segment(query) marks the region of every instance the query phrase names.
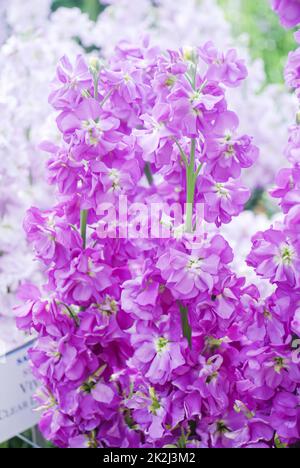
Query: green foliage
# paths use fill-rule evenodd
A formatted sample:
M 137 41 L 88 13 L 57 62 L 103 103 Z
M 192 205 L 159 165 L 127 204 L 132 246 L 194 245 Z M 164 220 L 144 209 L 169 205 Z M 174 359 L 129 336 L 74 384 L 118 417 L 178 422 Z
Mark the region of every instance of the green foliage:
M 249 45 L 253 58 L 262 58 L 265 64 L 265 68 L 268 82 L 273 83 L 283 82 L 283 70 L 288 53 L 296 46 L 292 31 L 287 31 L 280 25 L 278 17 L 271 9 L 269 0 L 218 0 L 224 9 L 226 18 L 230 21 L 233 27 L 233 31 L 237 36 L 246 33 L 249 35 Z
M 52 8 L 55 10 L 61 6 L 66 7 L 78 7 L 84 12 L 88 13 L 90 17 L 92 20 L 96 20 L 99 14 L 103 9 L 103 6 L 101 6 L 99 0 L 54 0 Z
M 54 446 L 49 442 L 44 439 L 37 428 L 38 427 L 26 431 L 22 434 L 24 438 L 36 444 L 38 447 L 43 448 L 54 448 Z M 25 449 L 28 448 L 32 448 L 30 444 L 24 441 L 17 437 L 15 437 L 4 443 L 0 444 L 0 449 L 2 448 L 6 449 L 17 448 Z
M 0 444 L 0 449 L 3 448 L 30 448 L 30 447 L 27 443 L 16 437 L 2 444 Z M 31 440 L 31 431 L 28 431 L 24 433 L 24 436 Z

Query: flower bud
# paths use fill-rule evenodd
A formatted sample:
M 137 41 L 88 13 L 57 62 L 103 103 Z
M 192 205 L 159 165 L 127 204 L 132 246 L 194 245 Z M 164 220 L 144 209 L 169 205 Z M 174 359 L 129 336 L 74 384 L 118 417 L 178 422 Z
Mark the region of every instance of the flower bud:
M 196 52 L 195 48 L 187 46 L 185 47 L 183 47 L 183 57 L 185 61 L 196 63 Z
M 102 62 L 101 64 L 101 60 L 97 57 L 95 56 L 91 56 L 89 60 L 89 68 L 90 72 L 94 75 L 98 74 L 101 68 Z

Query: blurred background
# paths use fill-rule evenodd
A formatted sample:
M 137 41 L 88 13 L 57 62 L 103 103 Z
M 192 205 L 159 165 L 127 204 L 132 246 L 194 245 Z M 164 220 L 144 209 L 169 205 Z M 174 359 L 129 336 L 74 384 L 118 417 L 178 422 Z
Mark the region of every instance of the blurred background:
M 190 42 L 195 45 L 211 38 L 225 47 L 232 44 L 240 49 L 248 64 L 249 78 L 241 93 L 232 95 L 232 107 L 238 111 L 241 121 L 241 127 L 248 133 L 253 134 L 263 156 L 253 172 L 248 173 L 246 181 L 253 193 L 245 218 L 233 222 L 227 233 L 232 242 L 238 244 L 241 255 L 247 254 L 252 233 L 267 226 L 277 207 L 271 203 L 267 193 L 277 171 L 285 162 L 282 154 L 286 141 L 288 125 L 293 121 L 295 108 L 292 95 L 284 87 L 283 71 L 288 52 L 296 47 L 292 31 L 285 31 L 280 25 L 277 17 L 271 10 L 269 0 L 164 0 L 111 0 L 112 7 L 95 0 L 44 0 L 40 1 L 0 0 L 0 68 L 0 104 L 4 109 L 5 120 L 0 131 L 0 182 L 1 178 L 1 160 L 5 178 L 11 185 L 13 194 L 19 196 L 19 203 L 6 199 L 5 186 L 0 189 L 0 311 L 0 343 L 2 332 L 7 337 L 12 326 L 11 311 L 18 285 L 28 278 L 34 279 L 40 274 L 32 267 L 32 259 L 22 238 L 22 221 L 25 210 L 38 200 L 47 207 L 48 197 L 44 182 L 44 161 L 39 171 L 36 162 L 38 142 L 47 136 L 55 139 L 52 127 L 54 120 L 47 107 L 48 86 L 55 72 L 55 65 L 59 57 L 65 53 L 69 54 L 97 52 L 106 56 L 121 37 L 132 38 L 146 30 L 152 32 L 155 41 L 168 47 L 178 40 L 174 47 Z M 0 448 L 28 448 L 32 445 L 51 447 L 40 436 L 37 429 L 33 428 L 22 435 L 22 439 L 15 438 L 1 445 Z M 21 255 L 25 265 L 21 277 L 18 261 Z M 12 347 L 20 339 L 14 329 Z M 19 147 L 18 159 L 14 165 L 15 151 L 15 144 Z M 158 14 L 158 5 L 165 5 Z M 11 253 L 7 256 L 3 255 L 1 250 Z M 5 19 L 1 27 L 1 13 Z M 61 7 L 76 10 L 63 11 Z M 242 265 L 241 260 L 237 258 L 237 265 Z M 24 181 L 24 187 L 20 187 L 20 180 Z M 10 225 L 15 235 L 10 235 Z M 12 205 L 15 210 L 8 213 Z M 8 3 L 11 7 L 7 14 Z
M 239 36 L 246 33 L 249 37 L 249 44 L 250 50 L 254 59 L 259 58 L 263 58 L 268 83 L 277 83 L 283 82 L 283 68 L 287 54 L 290 50 L 295 48 L 295 42 L 293 38 L 293 32 L 284 30 L 278 22 L 278 17 L 271 11 L 269 0 L 218 0 L 218 2 L 223 9 L 227 20 L 232 24 L 234 35 Z M 75 7 L 80 8 L 83 12 L 87 13 L 92 20 L 96 21 L 99 15 L 105 7 L 97 0 L 54 0 L 52 4 L 53 12 L 60 7 L 66 7 L 70 8 Z M 175 0 L 179 2 L 184 0 Z

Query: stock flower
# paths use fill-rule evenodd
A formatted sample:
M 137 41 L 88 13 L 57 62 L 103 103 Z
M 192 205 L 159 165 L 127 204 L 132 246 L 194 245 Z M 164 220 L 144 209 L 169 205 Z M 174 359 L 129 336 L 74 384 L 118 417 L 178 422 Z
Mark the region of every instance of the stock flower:
M 119 121 L 102 110 L 98 102 L 91 98 L 90 99 L 86 99 L 79 104 L 75 112 L 64 110 L 59 116 L 57 120 L 58 127 L 64 134 L 66 139 L 68 139 L 70 134 L 74 134 L 74 138 L 77 138 L 81 141 L 89 146 L 95 146 L 102 152 L 106 153 L 114 149 L 118 142 L 118 134 L 117 130 L 119 126 Z
M 166 316 L 161 318 L 157 326 L 151 328 L 142 323 L 137 324 L 136 333 L 132 335 L 131 340 L 134 349 L 133 362 L 149 380 L 152 384 L 159 384 L 163 385 L 170 380 L 174 371 L 185 364 L 185 360 L 183 354 L 183 345 L 181 342 L 181 333 L 180 324 L 176 323 L 176 316 L 170 319 Z
M 106 166 L 104 162 L 96 161 L 91 164 L 91 169 L 93 173 L 98 174 L 103 187 L 103 192 L 107 195 L 111 193 L 115 195 L 119 195 L 123 192 L 129 195 L 136 190 L 136 187 L 141 177 L 141 173 L 139 165 L 136 160 L 122 161 L 117 160 L 112 162 L 112 167 Z
M 223 223 L 229 223 L 234 215 L 236 216 L 243 211 L 244 207 L 250 196 L 249 190 L 236 182 L 231 181 L 224 183 L 215 182 L 212 178 L 203 178 L 199 181 L 199 192 L 203 195 L 204 211 L 204 217 L 207 222 L 214 222 L 218 227 Z
M 293 169 L 295 174 L 299 173 L 297 166 L 299 162 L 300 158 L 299 152 L 299 148 L 300 132 L 299 125 L 295 125 L 290 128 L 290 129 L 288 145 L 287 144 L 285 153 L 287 157 L 288 160 L 294 165 Z
M 299 396 L 293 395 L 288 392 L 279 392 L 274 399 L 274 406 L 272 410 L 271 418 L 271 422 L 274 429 L 277 433 L 281 440 L 299 439 Z
M 170 158 L 172 151 L 172 145 L 171 150 L 167 151 L 166 150 L 170 144 L 170 137 L 172 136 L 172 132 L 168 128 L 166 124 L 170 117 L 171 108 L 166 105 L 161 105 L 153 109 L 153 113 L 152 117 L 147 114 L 140 116 L 144 123 L 144 130 L 136 130 L 137 141 L 143 152 L 143 157 L 145 161 L 152 162 L 160 162 L 161 157 L 159 156 L 154 157 L 154 153 L 166 153 L 169 157 L 166 163 L 170 163 Z
M 263 400 L 268 400 L 272 398 L 277 388 L 281 387 L 287 391 L 293 393 L 299 382 L 300 375 L 298 365 L 292 362 L 291 355 L 291 351 L 285 347 L 272 349 L 265 347 L 265 348 L 245 350 L 248 360 L 247 365 L 244 371 L 244 376 L 248 382 L 248 390 L 254 399 Z
M 300 6 L 298 0 L 272 0 L 272 5 L 275 12 L 279 15 L 282 25 L 287 28 L 291 28 L 298 25 L 300 22 Z
M 222 81 L 226 86 L 233 87 L 239 86 L 240 82 L 246 78 L 248 73 L 244 61 L 238 59 L 237 53 L 235 49 L 231 49 L 225 54 L 220 53 L 215 47 L 211 41 L 199 48 L 201 58 L 207 63 L 209 64 L 209 69 L 207 73 L 207 78 L 213 81 Z
M 275 432 L 292 443 L 297 433 L 293 430 L 286 436 L 287 418 L 279 428 L 280 400 L 273 415 L 273 400 L 281 393 L 297 394 L 300 378 L 294 359 L 290 330 L 297 329 L 297 307 L 294 295 L 287 301 L 290 292 L 299 287 L 298 272 L 297 214 L 289 203 L 287 207 L 289 218 L 284 221 L 285 233 L 276 227 L 254 236 L 254 247 L 248 261 L 262 275 L 279 286 L 272 299 L 261 297 L 257 288 L 232 272 L 233 251 L 214 225 L 200 233 L 194 207 L 198 203 L 204 203 L 206 221 L 220 225 L 240 213 L 250 194 L 237 180 L 243 169 L 253 165 L 258 151 L 249 135 L 239 134 L 239 118 L 230 111 L 225 88 L 236 88 L 246 76 L 246 68 L 234 51 L 218 52 L 213 45 L 163 53 L 146 38 L 140 46 L 122 41 L 105 65 L 92 60 L 88 66 L 80 56 L 73 67 L 65 57 L 60 64 L 49 102 L 60 112 L 56 122 L 61 135 L 62 144 L 44 143 L 43 148 L 50 154 L 48 181 L 58 187 L 57 203 L 47 210 L 32 208 L 24 219 L 26 234 L 43 266 L 47 284 L 38 289 L 30 287 L 17 313 L 20 328 L 37 332 L 38 338 L 30 353 L 34 374 L 43 384 L 41 431 L 59 447 L 131 447 L 158 448 L 171 445 L 177 447 L 227 447 L 276 446 Z M 115 215 L 122 215 L 123 206 L 117 204 L 120 193 L 129 204 L 147 208 L 167 201 L 185 214 L 184 224 L 173 227 L 174 213 L 154 220 L 173 225 L 168 238 L 154 237 L 144 213 L 133 217 L 142 235 L 136 238 L 130 234 L 116 238 L 110 225 L 107 237 L 101 235 L 103 201 L 113 206 Z M 278 188 L 287 194 L 289 190 L 286 179 Z M 291 402 L 292 423 L 295 419 L 295 403 Z
M 241 169 L 251 167 L 258 157 L 258 148 L 253 145 L 251 140 L 248 136 L 238 137 L 236 133 L 239 123 L 237 115 L 230 110 L 218 115 L 212 126 L 208 128 L 207 142 L 205 156 L 208 166 L 208 171 L 217 181 L 226 182 L 231 177 L 238 178 L 241 174 Z
M 163 298 L 166 297 L 166 301 L 173 299 L 168 297 L 168 292 L 164 289 L 163 281 L 157 273 L 150 268 L 142 274 L 133 279 L 123 282 L 123 288 L 121 297 L 122 307 L 126 312 L 137 319 L 146 320 L 158 319 L 161 313 L 158 303 L 159 298 Z
M 271 192 L 274 197 L 281 199 L 280 204 L 284 212 L 287 213 L 292 206 L 299 200 L 300 176 L 299 168 L 296 166 L 290 169 L 283 169 L 279 172 L 277 176 L 276 181 L 277 186 Z
M 65 264 L 69 259 L 69 247 L 79 247 L 81 243 L 80 236 L 69 226 L 57 219 L 55 217 L 57 213 L 43 212 L 35 208 L 33 208 L 27 212 L 24 222 L 24 229 L 27 235 L 29 241 L 33 244 L 38 258 L 39 258 L 46 264 L 50 264 L 53 260 L 59 265 Z
M 73 382 L 73 381 L 80 382 L 84 377 L 88 371 L 88 368 L 92 367 L 95 363 L 90 359 L 91 357 L 84 351 L 83 344 L 80 344 L 78 338 L 74 337 L 72 340 L 67 336 L 62 336 L 55 340 L 48 336 L 41 336 L 30 352 L 30 357 L 34 365 L 38 368 L 39 376 L 49 376 L 49 378 L 53 379 L 53 383 L 62 379 L 67 379 Z
M 171 126 L 175 133 L 179 128 L 184 136 L 191 137 L 196 136 L 206 118 L 213 121 L 213 117 L 224 108 L 224 96 L 222 88 L 212 81 L 208 83 L 200 77 L 194 88 L 189 82 L 183 80 L 177 81 L 172 89 L 168 99 L 174 109 L 175 113 L 172 119 Z
M 77 57 L 74 68 L 66 55 L 61 59 L 57 69 L 57 77 L 53 84 L 54 91 L 50 94 L 49 99 L 50 104 L 57 110 L 64 109 L 67 107 L 71 108 L 76 105 L 81 97 L 81 92 L 87 89 L 91 86 L 92 79 L 85 61 L 81 55 Z
M 283 285 L 290 284 L 292 287 L 299 286 L 299 281 L 297 272 L 299 269 L 299 254 L 293 245 L 285 235 L 284 233 L 276 229 L 271 229 L 263 233 L 258 233 L 253 239 L 253 248 L 247 260 L 248 264 L 256 269 L 257 274 L 274 282 Z
M 98 252 L 87 250 L 85 252 L 75 251 L 70 260 L 70 264 L 61 269 L 56 270 L 53 274 L 53 281 L 62 294 L 66 299 L 67 304 L 84 305 L 90 301 L 97 303 L 101 302 L 101 297 L 100 293 L 109 288 L 113 284 L 111 267 L 102 262 Z
M 230 319 L 234 314 L 239 306 L 239 301 L 242 294 L 242 288 L 245 282 L 243 278 L 237 278 L 233 275 L 228 275 L 215 287 L 214 294 L 213 309 L 218 316 L 223 319 Z
M 171 248 L 161 255 L 156 265 L 161 272 L 162 277 L 166 282 L 176 299 L 182 298 L 187 299 L 195 298 L 201 292 L 212 292 L 214 285 L 216 282 L 223 261 L 228 262 L 226 257 L 230 255 L 230 248 L 221 236 L 217 236 L 212 239 L 210 243 L 201 243 L 190 250 L 182 250 Z
M 135 385 L 136 391 L 126 402 L 126 406 L 131 412 L 134 420 L 140 428 L 150 440 L 158 441 L 163 438 L 166 431 L 165 422 L 164 420 L 166 416 L 166 404 L 167 400 L 166 397 L 160 398 L 154 387 L 150 386 L 151 387 L 146 386 L 144 382 L 139 382 Z
M 299 47 L 297 50 L 289 53 L 288 60 L 287 64 L 285 68 L 285 78 L 287 85 L 291 87 L 291 88 L 298 89 L 300 86 L 299 68 L 300 66 L 300 52 Z
M 283 163 L 281 152 L 286 136 L 286 127 L 294 108 L 294 98 L 280 85 L 264 85 L 265 75 L 259 62 L 252 60 L 245 44 L 233 37 L 221 8 L 215 0 L 187 0 L 183 3 L 170 0 L 156 3 L 154 9 L 152 0 L 120 0 L 112 4 L 93 22 L 77 8 L 60 8 L 53 13 L 50 0 L 33 1 L 30 13 L 22 0 L 11 0 L 0 6 L 1 79 L 0 84 L 0 105 L 3 117 L 0 145 L 0 177 L 5 181 L 0 192 L 0 231 L 1 243 L 0 276 L 1 314 L 6 316 L 2 321 L 4 330 L 14 302 L 19 285 L 28 280 L 41 283 L 42 277 L 37 262 L 32 262 L 32 257 L 22 231 L 20 220 L 28 206 L 49 207 L 53 192 L 44 183 L 44 158 L 39 148 L 40 140 L 45 137 L 57 143 L 58 135 L 53 125 L 54 115 L 48 105 L 46 89 L 57 62 L 64 53 L 52 89 L 50 102 L 58 107 L 72 108 L 94 93 L 93 77 L 88 70 L 95 60 L 85 62 L 84 56 L 86 48 L 100 49 L 104 59 L 98 66 L 103 66 L 119 39 L 129 39 L 135 43 L 141 34 L 149 35 L 152 43 L 168 49 L 188 44 L 195 47 L 212 39 L 219 48 L 236 42 L 249 69 L 249 86 L 235 87 L 227 96 L 228 108 L 238 111 L 242 129 L 254 135 L 255 141 L 261 148 L 261 157 L 253 170 L 244 173 L 243 178 L 247 185 L 252 187 L 269 185 L 276 171 Z M 103 100 L 111 93 L 111 97 L 102 106 L 107 112 L 114 106 L 114 117 L 123 121 L 123 130 L 141 125 L 140 117 L 153 103 L 158 88 L 164 96 L 168 96 L 176 81 L 181 79 L 189 69 L 191 50 L 187 48 L 157 58 L 160 66 L 156 67 L 157 52 L 144 41 L 142 53 L 137 45 L 120 45 L 109 70 L 101 70 L 98 94 Z M 72 224 L 78 217 L 78 210 L 83 200 L 86 205 L 96 207 L 96 200 L 87 200 L 86 192 L 99 189 L 95 179 L 86 168 L 86 160 L 95 157 L 98 148 L 88 146 L 67 151 L 63 146 L 53 153 L 49 163 L 48 179 L 62 192 L 70 196 L 75 193 L 72 210 L 70 201 L 64 204 Z M 217 57 L 228 58 L 218 66 L 228 81 L 236 84 L 244 73 L 233 53 L 218 52 Z M 155 156 L 159 160 L 158 168 L 178 156 L 177 148 L 172 152 L 174 144 L 170 142 L 165 149 Z M 140 150 L 135 156 L 142 162 Z M 13 331 L 4 338 L 10 341 Z M 255 124 L 260 114 L 260 126 Z M 59 152 L 64 151 L 64 157 L 60 157 Z M 292 74 L 296 73 L 296 62 Z M 180 123 L 181 116 L 175 121 Z

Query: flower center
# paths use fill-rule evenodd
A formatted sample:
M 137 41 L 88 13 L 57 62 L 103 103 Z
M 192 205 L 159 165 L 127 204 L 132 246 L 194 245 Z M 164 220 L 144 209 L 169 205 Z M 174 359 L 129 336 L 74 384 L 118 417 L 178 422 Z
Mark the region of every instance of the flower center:
M 223 184 L 219 183 L 216 183 L 215 185 L 215 189 L 218 196 L 221 197 L 228 198 L 229 196 L 229 191 L 225 188 Z
M 224 141 L 227 142 L 231 141 L 232 137 L 233 136 L 231 131 L 230 130 L 226 130 L 226 132 L 224 134 Z
M 208 336 L 205 341 L 206 344 L 205 349 L 205 350 L 209 350 L 210 352 L 214 352 L 218 350 L 222 345 L 223 341 L 222 339 L 217 339 L 211 336 Z
M 87 275 L 92 278 L 96 277 L 96 272 L 94 263 L 92 259 L 90 257 L 88 260 L 88 268 Z
M 82 128 L 88 132 L 88 136 L 90 144 L 93 145 L 97 145 L 100 139 L 103 134 L 103 130 L 102 130 L 100 121 L 99 119 L 93 120 L 94 119 L 89 119 L 82 122 Z
M 192 94 L 191 93 L 190 100 L 191 104 L 194 104 L 198 102 L 201 98 L 202 92 L 197 90 Z
M 105 316 L 110 316 L 115 314 L 118 310 L 118 306 L 117 302 L 113 298 L 108 295 L 107 295 L 103 302 L 101 304 L 97 304 L 97 306 L 100 312 Z
M 158 337 L 160 338 L 156 339 L 155 346 L 157 353 L 162 353 L 166 348 L 169 342 L 169 340 L 163 337 Z
M 229 144 L 227 149 L 224 154 L 225 158 L 229 159 L 230 158 L 234 157 L 235 155 L 235 151 L 233 146 L 231 145 L 233 144 Z
M 112 185 L 112 189 L 115 190 L 119 190 L 120 188 L 121 175 L 119 171 L 116 169 L 111 169 L 111 171 L 109 173 L 109 177 L 111 181 Z
M 176 80 L 176 77 L 173 75 L 169 75 L 166 80 L 165 83 L 165 84 L 167 87 L 171 87 L 175 84 Z
M 187 264 L 186 268 L 192 272 L 195 273 L 200 274 L 201 266 L 201 260 L 202 259 L 193 257 L 191 258 L 190 258 Z
M 129 82 L 133 81 L 131 76 L 127 73 L 124 75 L 124 79 L 125 83 L 129 83 Z
M 69 88 L 76 89 L 78 84 L 78 81 L 76 76 L 70 76 L 69 79 Z
M 274 369 L 276 373 L 280 374 L 282 370 L 287 368 L 288 367 L 286 361 L 285 363 L 285 359 L 281 357 L 276 357 L 274 358 L 275 366 L 274 364 Z
M 217 422 L 217 433 L 222 434 L 224 434 L 230 432 L 230 429 L 228 428 L 223 420 L 221 420 Z
M 152 387 L 149 388 L 149 393 L 151 400 L 151 404 L 149 408 L 149 410 L 152 414 L 156 415 L 158 410 L 162 407 L 161 406 L 158 399 L 154 388 Z
M 219 372 L 215 372 L 211 373 L 208 377 L 207 375 L 206 382 L 208 384 L 209 384 L 213 381 L 217 379 L 219 374 L 217 373 Z
M 293 248 L 290 245 L 286 244 L 282 246 L 280 250 L 280 261 L 283 265 L 290 266 L 292 265 L 295 252 Z
M 272 317 L 272 315 L 270 311 L 266 309 L 265 309 L 263 313 L 264 317 L 268 319 L 271 319 Z

